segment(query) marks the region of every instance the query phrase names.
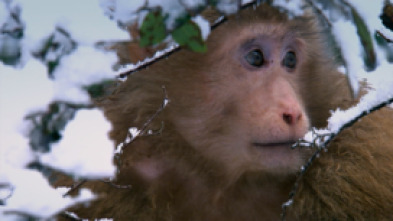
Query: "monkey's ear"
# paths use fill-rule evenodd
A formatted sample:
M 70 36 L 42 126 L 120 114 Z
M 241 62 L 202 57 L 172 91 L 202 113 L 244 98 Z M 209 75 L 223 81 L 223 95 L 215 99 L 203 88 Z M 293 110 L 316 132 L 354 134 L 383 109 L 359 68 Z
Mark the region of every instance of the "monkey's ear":
M 117 183 L 124 185 L 128 185 L 139 186 L 143 188 L 146 188 L 158 181 L 160 177 L 167 173 L 169 167 L 164 160 L 158 157 L 154 156 L 150 157 L 146 156 L 140 157 L 139 155 L 137 159 L 123 158 L 119 169 L 119 173 L 117 175 Z
M 136 161 L 131 165 L 133 169 L 145 182 L 152 183 L 168 171 L 169 167 L 167 163 L 166 164 L 164 159 L 157 156 L 149 156 L 151 157 L 147 157 L 140 159 Z
M 141 183 L 141 185 L 148 185 L 153 183 L 157 180 L 163 175 L 170 169 L 170 161 L 153 146 L 145 139 L 137 139 L 132 142 L 132 145 L 127 146 L 123 147 L 122 153 L 118 156 L 117 161 L 118 167 L 117 182 L 124 184 L 134 184 Z M 123 138 L 119 140 L 123 140 Z

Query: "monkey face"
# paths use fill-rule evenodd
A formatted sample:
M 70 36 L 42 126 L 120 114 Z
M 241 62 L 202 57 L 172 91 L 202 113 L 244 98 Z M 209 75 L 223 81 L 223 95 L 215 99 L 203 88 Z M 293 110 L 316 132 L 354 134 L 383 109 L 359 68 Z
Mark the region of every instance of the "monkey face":
M 299 150 L 294 150 L 290 147 L 306 133 L 309 127 L 309 120 L 299 90 L 299 82 L 302 77 L 302 68 L 304 57 L 302 49 L 302 43 L 293 36 L 277 30 L 272 26 L 267 27 L 263 26 L 251 29 L 242 29 L 242 34 L 236 37 L 222 41 L 223 46 L 217 48 L 212 52 L 207 54 L 205 59 L 215 61 L 193 81 L 200 83 L 194 89 L 197 93 L 189 94 L 188 100 L 199 101 L 196 103 L 190 102 L 184 107 L 180 104 L 179 109 L 191 109 L 184 115 L 174 115 L 174 121 L 179 131 L 191 145 L 208 157 L 221 162 L 229 169 L 242 171 L 259 170 L 279 174 L 297 171 L 304 162 L 304 154 Z M 231 45 L 231 41 L 239 43 L 235 46 Z M 191 90 L 191 87 L 183 90 Z

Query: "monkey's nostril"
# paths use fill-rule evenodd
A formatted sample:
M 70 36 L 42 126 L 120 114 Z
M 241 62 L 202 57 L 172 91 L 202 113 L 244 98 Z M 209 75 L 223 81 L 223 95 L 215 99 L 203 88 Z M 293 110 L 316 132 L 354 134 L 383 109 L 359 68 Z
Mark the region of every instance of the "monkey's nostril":
M 300 112 L 294 111 L 287 111 L 289 112 L 284 112 L 282 116 L 283 119 L 286 124 L 291 125 L 295 125 L 301 118 L 302 114 Z
M 288 125 L 292 125 L 294 122 L 293 123 L 294 120 L 292 115 L 290 114 L 284 113 L 283 115 L 283 119 Z

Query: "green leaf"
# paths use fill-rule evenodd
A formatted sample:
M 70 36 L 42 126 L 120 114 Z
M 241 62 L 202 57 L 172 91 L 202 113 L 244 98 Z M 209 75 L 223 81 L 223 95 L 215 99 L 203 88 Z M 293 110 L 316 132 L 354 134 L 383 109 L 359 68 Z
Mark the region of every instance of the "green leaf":
M 165 17 L 162 15 L 161 11 L 150 11 L 146 16 L 141 26 L 140 31 L 140 46 L 143 47 L 160 43 L 161 41 L 165 39 L 166 35 Z
M 196 52 L 206 52 L 207 50 L 206 44 L 202 38 L 201 33 L 199 26 L 190 20 L 189 20 L 179 27 L 175 29 L 172 33 L 173 38 L 178 44 Z
M 372 38 L 368 29 L 362 18 L 360 16 L 355 9 L 352 8 L 352 13 L 354 22 L 357 29 L 357 32 L 364 50 L 364 58 L 366 66 L 370 69 L 374 69 L 376 66 L 376 55 L 374 49 Z

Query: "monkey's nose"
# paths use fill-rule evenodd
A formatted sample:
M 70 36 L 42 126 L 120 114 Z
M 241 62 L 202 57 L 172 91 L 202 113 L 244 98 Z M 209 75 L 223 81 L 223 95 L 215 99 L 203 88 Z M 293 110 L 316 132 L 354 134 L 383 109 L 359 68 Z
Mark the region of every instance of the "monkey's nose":
M 302 117 L 302 115 L 301 111 L 297 110 L 287 110 L 283 112 L 282 117 L 283 121 L 288 125 L 291 126 L 295 125 L 299 122 Z

